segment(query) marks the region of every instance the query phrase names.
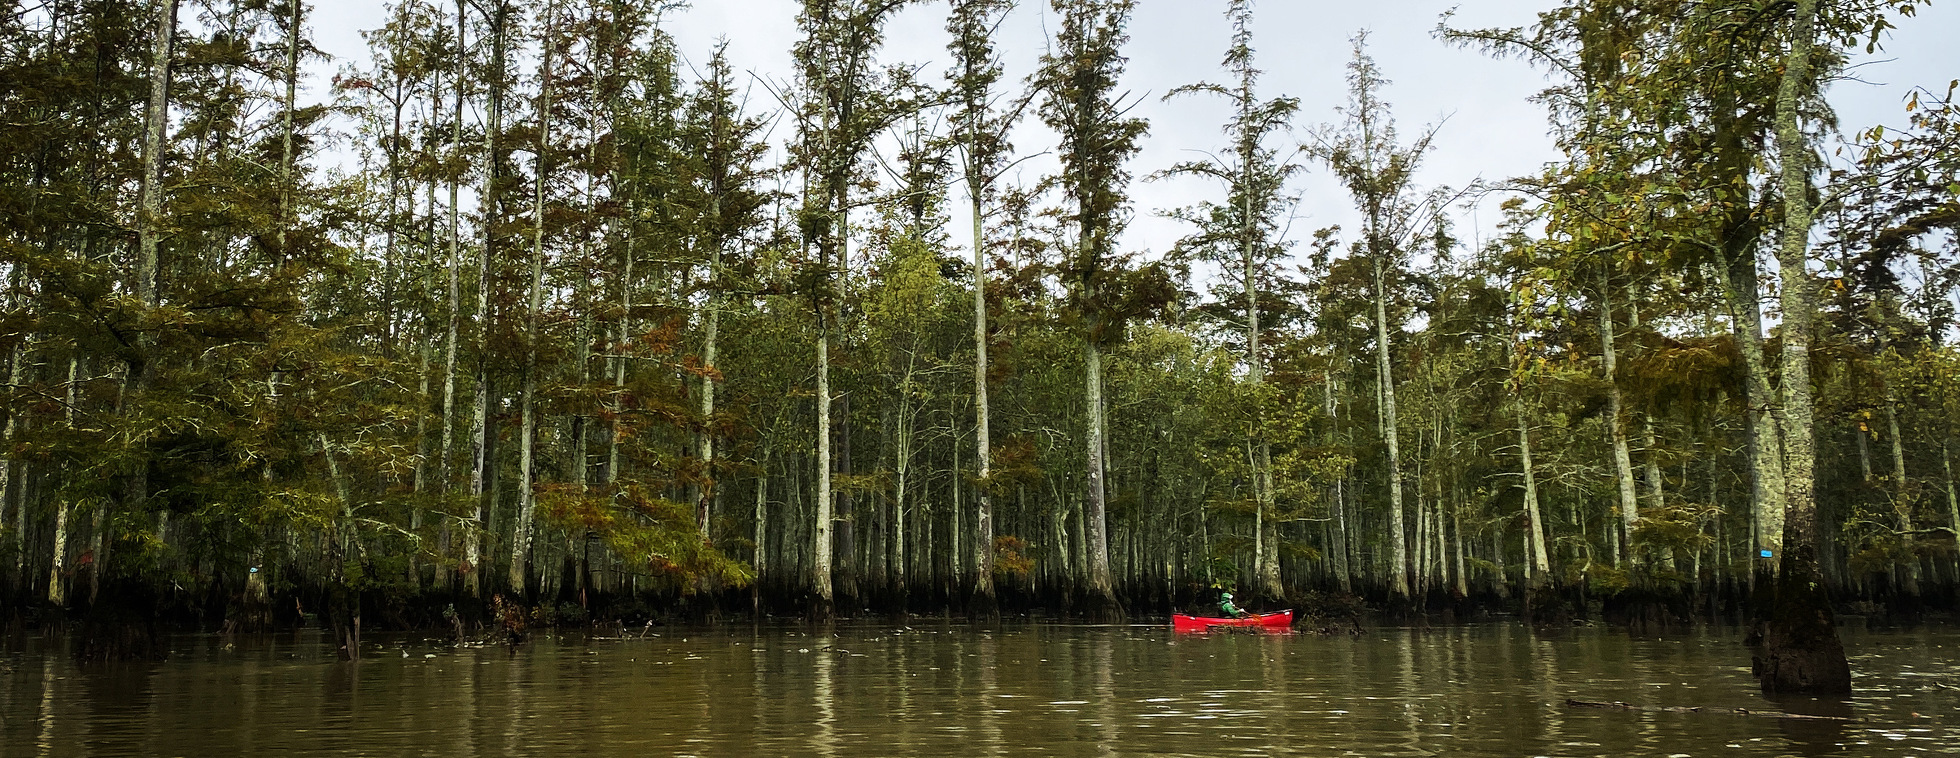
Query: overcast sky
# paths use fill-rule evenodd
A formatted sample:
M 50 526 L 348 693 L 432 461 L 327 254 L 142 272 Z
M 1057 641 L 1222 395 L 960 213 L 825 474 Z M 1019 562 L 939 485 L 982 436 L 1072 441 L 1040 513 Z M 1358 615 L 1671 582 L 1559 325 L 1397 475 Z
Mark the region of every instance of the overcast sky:
M 1419 182 L 1460 187 L 1478 178 L 1497 179 L 1531 173 L 1556 156 L 1547 136 L 1545 113 L 1527 99 L 1548 84 L 1542 72 L 1516 60 L 1499 61 L 1442 43 L 1432 35 L 1442 13 L 1456 6 L 1455 27 L 1525 26 L 1554 0 L 1265 0 L 1255 5 L 1254 41 L 1265 97 L 1286 94 L 1301 99 L 1300 130 L 1337 119 L 1334 109 L 1345 101 L 1345 68 L 1356 31 L 1370 30 L 1370 50 L 1391 84 L 1385 91 L 1405 136 L 1438 121 L 1443 125 Z M 1177 85 L 1226 77 L 1219 64 L 1230 33 L 1223 0 L 1139 0 L 1131 27 L 1125 85 L 1143 100 L 1135 112 L 1151 122 L 1143 151 L 1131 166 L 1139 178 L 1225 144 L 1220 129 L 1229 109 L 1222 101 L 1193 96 L 1162 103 L 1161 96 Z M 1953 3 L 1922 4 L 1919 17 L 1900 20 L 1882 52 L 1856 71 L 1868 84 L 1840 82 L 1829 91 L 1846 128 L 1902 123 L 1904 94 L 1915 85 L 1943 91 L 1946 81 L 1960 75 L 1960 9 Z M 666 24 L 691 62 L 704 62 L 717 39 L 726 37 L 736 69 L 780 80 L 789 73 L 797 0 L 697 0 Z M 317 96 L 329 70 L 363 63 L 365 46 L 359 31 L 379 25 L 386 0 L 316 0 L 310 24 L 316 46 L 337 59 L 320 65 L 312 89 Z M 1155 212 L 1219 195 L 1216 186 L 1192 179 L 1135 183 L 1133 190 L 1135 216 L 1125 247 L 1163 253 L 1185 229 Z M 948 65 L 943 1 L 908 8 L 891 26 L 882 61 L 922 64 L 936 76 Z M 1055 19 L 1045 0 L 1023 0 L 999 35 L 1010 76 L 1018 81 L 1033 69 Z M 1336 224 L 1354 229 L 1354 214 L 1343 192 L 1316 166 L 1295 183 L 1303 197 L 1292 237 L 1303 240 L 1315 228 Z M 1467 237 L 1491 229 L 1496 211 L 1462 211 L 1461 233 Z M 1048 134 L 1025 126 L 1015 139 L 1022 154 L 1049 150 Z M 1029 184 L 1052 163 L 1033 161 L 1024 166 Z M 752 97 L 758 108 L 771 102 L 759 87 Z

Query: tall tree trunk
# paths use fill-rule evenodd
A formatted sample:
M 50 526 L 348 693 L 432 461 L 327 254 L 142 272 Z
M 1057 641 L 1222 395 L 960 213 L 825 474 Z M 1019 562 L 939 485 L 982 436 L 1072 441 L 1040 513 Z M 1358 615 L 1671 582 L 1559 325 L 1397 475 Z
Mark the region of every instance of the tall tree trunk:
M 1353 589 L 1348 518 L 1346 507 L 1346 487 L 1347 473 L 1344 469 L 1334 480 L 1330 499 L 1333 509 L 1333 568 L 1338 588 L 1343 593 L 1351 594 Z M 1329 422 L 1325 442 L 1330 448 L 1337 443 L 1337 433 L 1340 417 L 1335 388 L 1336 380 L 1331 368 L 1332 362 L 1330 357 L 1330 366 L 1323 384 L 1324 406 Z
M 1499 598 L 1507 598 L 1511 595 L 1508 569 L 1506 565 L 1502 521 L 1492 524 L 1490 532 L 1490 552 L 1492 567 L 1492 589 Z M 1528 548 L 1531 540 L 1527 534 L 1525 540 Z
M 770 534 L 768 516 L 769 448 L 765 442 L 758 458 L 753 518 L 754 526 L 752 565 L 754 569 L 756 585 L 759 589 L 772 574 L 770 563 L 771 557 L 767 548 Z
M 428 480 L 431 440 L 429 434 L 430 411 L 436 344 L 435 325 L 430 310 L 421 310 L 416 317 L 420 324 L 418 368 L 416 459 L 413 476 L 413 492 L 416 496 L 410 506 L 410 532 L 420 537 L 423 528 L 425 495 L 430 489 Z M 434 280 L 438 244 L 435 234 L 437 208 L 436 185 L 432 182 L 427 187 L 427 225 L 425 238 L 427 261 L 421 272 L 423 297 L 431 310 L 439 298 Z M 422 588 L 420 545 L 409 555 L 407 580 L 418 592 Z M 432 107 L 439 108 L 440 90 L 433 90 L 436 94 Z M 413 212 L 412 192 L 409 200 L 411 216 Z
M 834 514 L 833 582 L 834 598 L 853 609 L 861 603 L 857 578 L 854 500 L 849 488 L 832 493 Z M 836 210 L 836 287 L 840 299 L 848 299 L 849 279 L 850 217 L 847 192 L 840 185 L 831 202 Z M 853 476 L 851 412 L 852 396 L 847 392 L 836 400 L 835 465 L 839 473 L 846 477 Z M 832 311 L 837 320 L 840 344 L 846 344 L 842 308 Z
M 1776 401 L 1762 344 L 1762 321 L 1756 256 L 1753 248 L 1736 241 L 1725 241 L 1726 262 L 1717 266 L 1717 273 L 1721 276 L 1734 323 L 1733 331 L 1743 360 L 1745 421 L 1749 437 L 1749 463 L 1751 474 L 1751 587 L 1774 578 L 1783 552 L 1784 498 L 1785 482 L 1781 434 L 1771 408 Z
M 1860 428 L 1854 433 L 1855 446 L 1858 456 L 1860 476 L 1860 482 L 1869 485 L 1873 478 L 1873 471 L 1869 446 L 1869 433 L 1865 428 Z
M 1941 444 L 1941 460 L 1945 475 L 1945 492 L 1949 507 L 1949 520 L 1948 527 L 1953 538 L 1960 539 L 1960 489 L 1957 489 L 1952 466 L 1949 445 L 1943 440 Z M 1956 556 L 1953 567 L 1956 579 L 1960 579 L 1960 556 Z
M 1391 349 L 1387 324 L 1387 288 L 1385 265 L 1381 258 L 1386 252 L 1375 238 L 1379 234 L 1371 234 L 1371 247 L 1375 248 L 1373 257 L 1377 384 L 1379 403 L 1379 424 L 1386 448 L 1389 466 L 1387 487 L 1389 498 L 1390 592 L 1393 603 L 1404 606 L 1410 598 L 1409 562 L 1407 538 L 1404 518 L 1403 477 L 1399 443 L 1399 424 L 1396 406 L 1396 390 L 1392 372 Z
M 17 466 L 13 496 L 17 527 L 14 535 L 16 563 L 12 579 L 21 595 L 27 596 L 34 592 L 34 582 L 26 561 L 30 547 L 28 534 L 32 529 L 30 511 L 30 486 L 33 482 L 32 467 L 30 461 L 20 461 Z M 31 425 L 24 425 L 23 429 L 31 429 Z
M 1413 565 L 1409 571 L 1409 591 L 1419 606 L 1429 599 L 1429 528 L 1429 493 L 1423 484 L 1428 481 L 1423 478 L 1423 431 L 1418 428 L 1415 433 L 1415 514 L 1413 537 L 1408 545 Z
M 1609 276 L 1602 270 L 1599 309 L 1599 324 L 1602 353 L 1602 366 L 1608 401 L 1606 414 L 1619 501 L 1617 544 L 1624 547 L 1624 564 L 1619 550 L 1615 550 L 1613 557 L 1616 564 L 1629 565 L 1633 563 L 1633 532 L 1639 518 L 1637 491 L 1630 456 L 1628 436 L 1625 424 L 1623 394 L 1618 384 L 1617 369 L 1616 329 L 1612 309 L 1612 297 Z
M 974 278 L 974 318 L 975 361 L 974 378 L 976 456 L 979 478 L 975 507 L 973 539 L 972 606 L 977 613 L 992 614 L 998 610 L 993 576 L 994 557 L 993 488 L 991 461 L 990 410 L 988 387 L 988 356 L 989 347 L 986 304 L 987 272 L 983 201 L 985 186 L 983 177 L 972 177 L 970 183 Z
M 817 478 L 815 511 L 813 520 L 811 576 L 810 580 L 816 606 L 812 611 L 819 616 L 826 616 L 834 611 L 835 595 L 832 580 L 832 526 L 833 516 L 832 485 L 830 365 L 829 349 L 830 329 L 828 314 L 821 302 L 818 307 L 817 364 L 817 449 L 816 462 Z
M 365 549 L 359 539 L 358 526 L 354 518 L 354 501 L 351 483 L 335 456 L 327 435 L 323 432 L 317 436 L 341 507 L 341 526 L 335 530 L 329 556 L 333 563 L 331 571 L 333 583 L 328 590 L 327 611 L 342 660 L 358 660 L 360 656 L 360 593 L 349 586 L 346 567 L 350 557 L 362 564 L 367 563 Z
M 601 267 L 594 256 L 593 233 L 597 225 L 591 221 L 598 212 L 597 173 L 603 170 L 600 151 L 605 123 L 602 118 L 591 118 L 587 125 L 586 171 L 583 177 L 583 211 L 587 216 L 587 224 L 580 227 L 574 286 L 577 327 L 574 347 L 577 385 L 584 393 L 592 389 L 592 349 L 600 329 L 593 313 L 605 296 L 596 283 Z M 571 420 L 572 482 L 581 497 L 588 496 L 591 468 L 590 441 L 590 416 L 581 409 Z M 589 559 L 590 549 L 584 546 L 584 536 L 579 535 L 581 598 L 590 574 Z M 590 79 L 588 97 L 595 108 L 606 100 L 602 87 L 607 77 L 597 74 Z M 601 72 L 606 69 L 599 60 L 591 60 L 587 66 L 590 71 Z M 597 20 L 598 9 L 595 5 L 589 20 Z
M 475 373 L 475 391 L 471 421 L 471 437 L 473 456 L 470 486 L 470 493 L 474 514 L 465 538 L 465 554 L 462 569 L 465 573 L 465 587 L 468 593 L 480 597 L 488 589 L 481 580 L 488 568 L 482 564 L 491 524 L 488 484 L 494 463 L 490 460 L 495 430 L 490 424 L 489 408 L 494 390 L 489 372 L 487 351 L 490 314 L 487 293 L 490 282 L 486 260 L 479 263 L 479 291 L 477 312 L 482 323 L 479 327 L 477 367 Z
M 956 590 L 956 582 L 963 577 L 961 562 L 962 540 L 968 534 L 962 531 L 961 524 L 964 503 L 962 502 L 965 478 L 960 463 L 961 440 L 956 436 L 952 441 L 952 462 L 949 483 L 951 494 L 951 506 L 948 512 L 949 527 L 946 552 L 948 566 L 946 588 L 949 598 Z
M 100 590 L 100 579 L 107 559 L 106 548 L 108 542 L 105 535 L 109 502 L 105 500 L 98 500 L 91 510 L 89 553 L 91 560 L 88 566 L 88 595 L 87 602 L 92 606 L 97 600 Z M 255 571 L 251 576 L 260 576 Z M 251 588 L 248 581 L 248 596 Z
M 1665 505 L 1664 478 L 1658 462 L 1658 440 L 1652 414 L 1643 414 L 1643 442 L 1645 449 L 1643 457 L 1643 476 L 1646 486 L 1648 508 L 1659 509 Z
M 700 401 L 701 427 L 698 444 L 701 456 L 704 482 L 696 506 L 697 527 L 700 538 L 705 541 L 709 539 L 713 499 L 715 495 L 715 435 L 714 420 L 716 397 L 716 370 L 718 359 L 718 340 L 720 301 L 719 286 L 722 252 L 720 239 L 716 238 L 712 242 L 709 265 L 709 293 L 706 305 L 703 354 L 702 395 Z M 711 217 L 719 217 L 719 197 L 711 199 Z
M 134 287 L 138 301 L 146 314 L 160 305 L 159 245 L 163 234 L 163 163 L 166 157 L 172 58 L 177 20 L 178 0 L 157 0 L 152 53 L 150 91 L 144 135 L 143 173 L 138 220 L 138 254 Z M 137 330 L 135 357 L 128 361 L 118 415 L 132 415 L 146 389 L 155 359 L 156 333 L 148 327 Z M 146 441 L 136 440 L 125 491 L 125 508 L 139 513 L 147 510 L 149 456 Z M 24 491 L 20 507 L 24 518 L 26 504 Z
M 622 275 L 620 279 L 620 315 L 617 325 L 616 344 L 612 352 L 614 388 L 610 402 L 612 409 L 605 483 L 610 486 L 617 482 L 622 468 L 622 429 L 619 420 L 625 411 L 624 398 L 630 362 L 627 355 L 632 341 L 635 325 L 631 314 L 633 307 L 633 289 L 637 237 L 633 234 L 629 220 L 622 250 Z
M 297 106 L 297 92 L 298 68 L 304 12 L 303 0 L 287 0 L 290 4 L 287 26 L 284 109 L 282 116 L 282 146 L 279 182 L 281 196 L 279 221 L 277 229 L 278 254 L 283 259 L 290 258 L 288 231 L 295 221 L 293 210 L 295 190 L 293 182 L 293 173 L 295 160 L 293 116 Z
M 355 507 L 352 484 L 335 455 L 329 437 L 323 432 L 317 436 L 326 462 L 330 480 L 334 487 L 341 510 L 340 514 L 341 524 L 337 529 L 335 553 L 341 564 L 334 567 L 337 580 L 345 581 L 341 575 L 346 557 L 350 548 L 357 554 L 364 556 L 365 552 L 358 538 L 358 529 L 354 514 Z
M 1283 599 L 1285 595 L 1280 573 L 1277 525 L 1271 514 L 1274 501 L 1270 443 L 1266 436 L 1265 369 L 1261 345 L 1262 335 L 1256 264 L 1254 254 L 1256 229 L 1251 215 L 1250 176 L 1240 180 L 1247 185 L 1240 241 L 1242 278 L 1248 316 L 1247 341 L 1247 358 L 1250 382 L 1254 393 L 1254 427 L 1252 431 L 1256 533 L 1255 580 L 1259 597 L 1275 600 Z M 1249 161 L 1254 157 L 1242 153 L 1240 161 Z
M 552 54 L 555 18 L 547 7 L 541 59 L 539 126 L 536 145 L 530 282 L 526 314 L 526 362 L 521 406 L 519 499 L 510 552 L 509 582 L 513 591 L 528 596 L 535 503 L 537 404 L 539 346 L 543 338 L 541 327 L 545 250 L 545 205 L 549 168 L 552 96 Z
M 399 251 L 399 230 L 405 220 L 401 211 L 401 172 L 399 166 L 399 153 L 402 145 L 403 113 L 407 104 L 402 98 L 402 85 L 398 79 L 393 86 L 393 97 L 389 98 L 393 113 L 391 130 L 385 151 L 387 190 L 387 208 L 382 220 L 384 241 L 383 254 L 383 270 L 381 278 L 382 328 L 380 351 L 383 356 L 392 358 L 398 334 L 396 330 L 399 302 L 395 294 Z M 412 216 L 412 206 L 408 215 Z
M 25 536 L 28 524 L 24 498 L 18 508 L 12 510 L 12 520 L 0 526 L 10 526 L 14 539 L 13 563 L 8 581 L 24 584 Z M 10 457 L 0 456 L 0 519 L 10 513 L 9 504 L 10 485 L 15 483 L 17 472 L 24 468 L 24 463 L 18 467 Z M 27 359 L 26 344 L 24 340 L 14 346 L 10 354 L 8 374 L 8 387 L 21 386 L 23 365 Z M 7 415 L 4 437 L 0 437 L 0 444 L 12 450 L 20 424 L 20 412 L 12 409 Z M 15 277 L 19 277 L 19 267 L 14 268 Z
M 472 421 L 473 462 L 471 493 L 476 512 L 472 532 L 466 541 L 466 590 L 480 597 L 487 590 L 482 581 L 487 569 L 482 565 L 486 544 L 491 534 L 491 499 L 494 495 L 488 488 L 495 462 L 491 460 L 495 430 L 490 422 L 490 408 L 495 390 L 490 372 L 490 341 L 493 317 L 489 306 L 500 209 L 501 167 L 500 142 L 506 86 L 507 25 L 509 10 L 506 0 L 497 0 L 489 12 L 492 67 L 486 82 L 488 93 L 483 143 L 486 162 L 479 202 L 483 240 L 478 262 L 478 285 L 476 310 L 478 321 L 475 393 Z
M 1897 400 L 1895 392 L 1889 381 L 1885 386 L 1883 401 L 1886 407 L 1887 427 L 1891 457 L 1893 479 L 1896 487 L 1903 487 L 1907 480 L 1901 430 L 1897 412 Z
M 1246 359 L 1255 402 L 1252 434 L 1255 499 L 1256 544 L 1255 567 L 1256 595 L 1270 599 L 1283 599 L 1285 592 L 1281 581 L 1277 527 L 1271 513 L 1275 501 L 1270 446 L 1266 428 L 1265 368 L 1263 358 L 1257 251 L 1262 241 L 1255 198 L 1259 195 L 1260 137 L 1254 90 L 1257 71 L 1251 65 L 1249 6 L 1234 5 L 1229 13 L 1236 31 L 1233 52 L 1228 55 L 1239 74 L 1239 88 L 1234 96 L 1238 109 L 1238 169 L 1235 191 L 1240 197 L 1238 241 L 1240 274 L 1247 316 L 1247 342 Z
M 1907 481 L 1900 424 L 1898 420 L 1896 390 L 1888 379 L 1884 384 L 1883 391 L 1892 466 L 1892 485 L 1894 492 L 1902 492 L 1906 490 Z M 1915 529 L 1909 508 L 1902 508 L 1900 513 L 1902 537 L 1905 548 L 1904 578 L 1905 590 L 1910 596 L 1916 597 L 1921 594 L 1921 563 L 1916 543 Z
M 894 583 L 902 599 L 910 590 L 906 560 L 908 559 L 906 532 L 908 521 L 905 510 L 908 506 L 914 455 L 913 451 L 916 413 L 911 404 L 910 385 L 902 388 L 897 411 L 895 473 L 893 547 L 895 576 Z
M 68 525 L 73 505 L 65 496 L 58 499 L 46 593 L 47 602 L 56 607 L 66 607 L 66 596 L 62 575 L 66 568 Z M 74 430 L 76 410 L 76 400 L 80 363 L 78 356 L 71 355 L 67 373 L 65 406 L 66 424 L 70 431 Z
M 1646 483 L 1648 507 L 1656 513 L 1665 506 L 1665 482 L 1658 460 L 1659 444 L 1652 414 L 1643 413 L 1643 477 Z M 1676 567 L 1676 557 L 1671 547 L 1663 547 L 1659 552 L 1661 567 L 1672 572 Z
M 1788 51 L 1778 92 L 1775 118 L 1783 212 L 1779 251 L 1783 298 L 1782 353 L 1782 436 L 1785 453 L 1786 494 L 1785 547 L 1777 582 L 1775 606 L 1766 629 L 1758 668 L 1765 691 L 1781 693 L 1848 694 L 1851 688 L 1850 672 L 1818 568 L 1819 534 L 1815 493 L 1814 413 L 1808 352 L 1814 318 L 1813 285 L 1807 270 L 1808 239 L 1813 219 L 1810 192 L 1811 153 L 1805 141 L 1799 109 L 1801 99 L 1816 85 L 1811 67 L 1819 0 L 1796 0 Z
M 1551 577 L 1547 537 L 1539 501 L 1527 415 L 1523 401 L 1517 403 L 1518 413 L 1518 437 L 1524 486 L 1524 499 L 1527 522 L 1527 538 L 1530 544 L 1528 587 L 1535 590 L 1547 586 Z
M 1084 517 L 1086 562 L 1088 586 L 1095 613 L 1104 617 L 1121 617 L 1121 607 L 1115 597 L 1107 547 L 1104 441 L 1105 436 L 1102 365 L 1101 354 L 1092 331 L 1084 343 L 1086 365 L 1085 410 L 1087 419 L 1086 462 L 1086 506 Z
M 1458 599 L 1466 598 L 1470 593 L 1465 546 L 1463 538 L 1461 516 L 1462 504 L 1461 491 L 1453 488 L 1453 501 L 1456 507 L 1450 509 L 1451 546 L 1454 560 L 1453 566 L 1454 592 Z
M 451 165 L 448 180 L 448 242 L 446 314 L 440 443 L 438 466 L 438 491 L 446 496 L 452 492 L 454 481 L 452 470 L 455 443 L 454 434 L 461 298 L 460 281 L 461 251 L 460 191 L 461 177 L 460 165 Z M 466 87 L 462 57 L 466 48 L 466 0 L 457 0 L 457 59 L 451 131 L 450 162 L 461 164 L 463 145 L 462 128 Z M 438 544 L 446 552 L 451 548 L 452 518 L 444 517 Z
M 911 441 L 905 428 L 905 412 L 902 407 L 899 411 L 899 420 L 895 422 L 896 476 L 889 529 L 891 533 L 888 540 L 889 585 L 897 597 L 904 598 L 909 591 L 908 572 L 908 532 L 909 524 L 906 509 L 908 505 L 910 480 L 909 447 Z

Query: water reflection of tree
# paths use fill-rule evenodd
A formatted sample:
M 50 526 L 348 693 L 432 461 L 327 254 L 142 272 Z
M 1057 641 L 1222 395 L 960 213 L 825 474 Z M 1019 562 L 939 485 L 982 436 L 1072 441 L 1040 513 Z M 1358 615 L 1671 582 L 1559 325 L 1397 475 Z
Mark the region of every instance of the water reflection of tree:
M 1779 696 L 1770 695 L 1766 697 L 1787 713 L 1814 716 L 1833 717 L 1826 719 L 1804 719 L 1782 718 L 1776 719 L 1781 733 L 1802 748 L 1799 753 L 1806 756 L 1825 755 L 1844 752 L 1849 735 L 1849 727 L 1855 714 L 1851 703 L 1847 700 L 1829 697 Z
M 998 756 L 1006 754 L 996 708 L 996 698 L 999 688 L 996 673 L 998 645 L 991 634 L 983 633 L 978 643 L 979 655 L 978 672 L 980 683 L 978 690 L 980 701 L 975 709 L 979 715 L 983 740 L 987 748 L 986 754 Z
M 812 744 L 819 756 L 834 758 L 838 755 L 838 736 L 836 732 L 836 706 L 833 680 L 835 661 L 832 651 L 817 647 L 812 649 L 814 661 L 813 670 L 814 700 L 818 714 L 812 734 Z
M 1113 646 L 1112 632 L 1104 631 L 1094 635 L 1091 640 L 1091 652 L 1093 672 L 1094 700 L 1098 717 L 1099 755 L 1114 756 L 1119 737 L 1117 726 L 1116 697 L 1114 682 Z
M 1289 635 L 1261 636 L 1261 672 L 1263 679 L 1262 689 L 1270 693 L 1271 702 L 1280 703 L 1290 702 L 1289 679 L 1287 675 L 1286 658 L 1295 639 Z M 1269 718 L 1270 727 L 1267 731 L 1266 740 L 1260 749 L 1267 754 L 1274 754 L 1296 744 L 1291 727 L 1292 719 L 1281 716 Z

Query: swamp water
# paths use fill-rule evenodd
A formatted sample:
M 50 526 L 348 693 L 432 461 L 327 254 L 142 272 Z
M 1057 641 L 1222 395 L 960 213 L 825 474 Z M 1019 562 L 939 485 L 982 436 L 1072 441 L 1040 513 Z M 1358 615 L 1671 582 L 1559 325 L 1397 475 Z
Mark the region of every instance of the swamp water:
M 1768 701 L 1758 694 L 1737 636 L 1717 631 L 1650 640 L 1599 627 L 1540 634 L 1516 624 L 1374 630 L 1352 637 L 1241 634 L 1177 635 L 1160 626 L 1098 627 L 1008 624 L 992 628 L 916 623 L 912 626 L 841 624 L 826 633 L 790 626 L 633 630 L 624 638 L 538 636 L 521 648 L 453 648 L 416 637 L 368 639 L 361 662 L 338 663 L 323 638 L 313 633 L 252 638 L 178 637 L 170 661 L 158 664 L 77 667 L 57 645 L 29 641 L 0 653 L 0 756 L 231 755 L 1013 756 L 1424 755 L 1451 756 L 1876 756 L 1960 753 L 1960 630 L 1845 631 L 1859 690 L 1851 702 Z M 1567 699 L 1640 705 L 1830 713 L 1857 720 L 1787 719 L 1753 714 L 1574 708 Z

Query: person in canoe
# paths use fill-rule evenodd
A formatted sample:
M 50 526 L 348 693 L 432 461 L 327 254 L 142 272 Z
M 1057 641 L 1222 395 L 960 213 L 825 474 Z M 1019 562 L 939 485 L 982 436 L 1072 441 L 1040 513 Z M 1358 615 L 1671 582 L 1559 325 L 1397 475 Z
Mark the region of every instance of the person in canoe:
M 1222 591 L 1220 597 L 1219 608 L 1223 616 L 1229 618 L 1243 618 L 1250 617 L 1249 613 L 1240 608 L 1234 603 L 1232 593 L 1228 591 Z

